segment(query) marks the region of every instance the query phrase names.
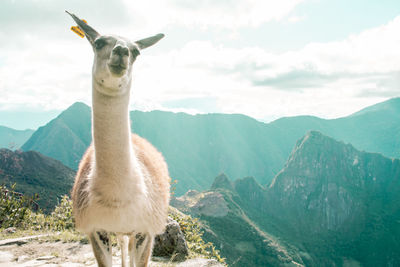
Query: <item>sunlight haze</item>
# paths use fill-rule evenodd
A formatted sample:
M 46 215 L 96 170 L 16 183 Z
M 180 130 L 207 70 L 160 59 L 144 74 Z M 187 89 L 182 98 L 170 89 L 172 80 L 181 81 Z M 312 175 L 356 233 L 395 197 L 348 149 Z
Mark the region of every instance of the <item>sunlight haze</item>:
M 76 102 L 91 103 L 91 70 L 93 54 L 89 43 L 72 32 L 69 27 L 76 25 L 63 10 L 69 10 L 84 19 L 100 33 L 112 33 L 130 37 L 134 40 L 162 32 L 167 36 L 155 46 L 143 51 L 134 65 L 131 110 L 164 110 L 194 114 L 199 113 L 241 113 L 263 121 L 270 121 L 284 116 L 311 115 L 327 118 L 334 118 L 346 116 L 365 107 L 400 95 L 400 1 L 358 1 L 298 0 L 266 1 L 235 0 L 231 1 L 164 1 L 158 0 L 134 2 L 126 0 L 110 1 L 51 1 L 5 0 L 0 3 L 0 93 L 0 114 L 9 114 L 32 110 L 56 114 Z M 0 118 L 0 125 L 18 128 L 17 124 L 9 124 L 4 118 Z M 34 122 L 30 128 L 37 128 L 43 122 Z

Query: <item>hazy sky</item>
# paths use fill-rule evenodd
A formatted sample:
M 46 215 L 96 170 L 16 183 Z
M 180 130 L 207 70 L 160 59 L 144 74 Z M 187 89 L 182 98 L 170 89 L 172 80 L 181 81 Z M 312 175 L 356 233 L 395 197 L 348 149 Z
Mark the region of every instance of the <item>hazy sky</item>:
M 0 111 L 19 112 L 28 110 L 53 112 L 65 109 L 76 101 L 91 102 L 91 69 L 93 54 L 89 43 L 72 32 L 69 28 L 75 24 L 63 10 L 68 10 L 85 19 L 100 33 L 112 33 L 138 39 L 162 32 L 167 36 L 155 46 L 142 51 L 134 66 L 134 78 L 132 92 L 132 109 L 147 110 L 157 109 L 195 113 L 219 112 L 224 113 L 241 113 L 266 121 L 281 117 L 306 114 L 329 118 L 345 116 L 366 106 L 400 95 L 400 0 L 238 0 L 148 0 L 144 1 L 122 0 L 111 1 L 85 0 L 0 0 Z

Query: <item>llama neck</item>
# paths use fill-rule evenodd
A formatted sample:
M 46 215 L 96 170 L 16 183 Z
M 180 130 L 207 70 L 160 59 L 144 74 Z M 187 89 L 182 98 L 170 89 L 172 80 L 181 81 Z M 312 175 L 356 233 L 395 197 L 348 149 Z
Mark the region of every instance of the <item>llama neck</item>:
M 129 90 L 123 95 L 110 97 L 102 94 L 94 87 L 100 85 L 94 84 L 92 95 L 93 99 L 92 116 L 94 149 L 95 157 L 95 170 L 98 177 L 110 178 L 130 174 L 132 173 L 132 167 L 135 159 L 132 148 L 129 112 Z

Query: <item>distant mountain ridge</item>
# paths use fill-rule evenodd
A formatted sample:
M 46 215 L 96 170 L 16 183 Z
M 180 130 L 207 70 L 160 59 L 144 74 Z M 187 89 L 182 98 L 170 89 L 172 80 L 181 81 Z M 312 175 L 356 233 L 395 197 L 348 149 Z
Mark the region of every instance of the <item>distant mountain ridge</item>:
M 234 178 L 252 176 L 261 184 L 265 185 L 270 183 L 275 175 L 282 169 L 296 141 L 310 130 L 316 130 L 342 141 L 353 144 L 357 149 L 373 152 L 378 152 L 388 157 L 400 157 L 400 98 L 395 98 L 363 110 L 348 117 L 332 120 L 326 120 L 315 117 L 305 116 L 283 118 L 267 124 L 255 120 L 244 115 L 214 114 L 198 115 L 194 116 L 182 113 L 176 113 L 157 111 L 147 112 L 131 111 L 132 127 L 133 131 L 146 138 L 162 152 L 166 159 L 169 166 L 171 176 L 179 181 L 177 185 L 176 194 L 181 195 L 189 189 L 204 190 L 210 186 L 216 174 L 223 172 Z M 90 108 L 82 103 L 77 102 L 44 127 L 39 128 L 23 146 L 23 151 L 35 150 L 61 161 L 69 167 L 76 169 L 82 154 L 90 143 L 91 135 Z
M 31 136 L 34 132 L 35 131 L 30 129 L 24 130 L 17 130 L 3 126 L 0 126 L 0 148 L 6 148 L 16 150 L 14 149 L 19 149 Z
M 32 196 L 37 193 L 40 198 L 38 202 L 39 206 L 46 211 L 49 211 L 53 209 L 63 195 L 69 194 L 72 186 L 75 173 L 73 170 L 65 166 L 60 162 L 34 151 L 23 152 L 21 151 L 13 151 L 6 149 L 0 149 L 0 183 L 9 186 L 16 183 L 16 190 L 27 195 Z
M 220 247 L 222 255 L 229 257 L 231 266 L 290 266 L 292 262 L 305 266 L 400 266 L 400 195 L 400 160 L 387 158 L 379 154 L 358 151 L 351 145 L 340 142 L 315 131 L 311 131 L 297 142 L 285 166 L 274 179 L 270 187 L 262 187 L 252 176 L 231 182 L 224 174 L 215 179 L 211 189 L 204 192 L 191 191 L 181 197 L 174 199 L 171 204 L 199 218 L 209 229 L 204 236 Z M 261 247 L 257 240 L 261 236 L 268 236 L 266 240 L 275 242 L 275 247 L 269 246 L 267 241 Z
M 399 114 L 400 112 L 400 97 L 396 97 L 398 98 L 393 98 L 388 100 L 384 102 L 378 103 L 374 105 L 365 108 L 361 110 L 350 115 L 350 117 L 366 115 L 367 114 L 372 114 L 378 112 L 390 113 L 395 114 Z
M 30 139 L 22 146 L 22 150 L 27 151 L 33 150 L 58 160 L 70 168 L 77 169 L 78 164 L 81 157 L 87 148 L 91 141 L 91 112 L 89 107 L 83 103 L 77 102 L 71 106 L 54 119 L 34 132 Z

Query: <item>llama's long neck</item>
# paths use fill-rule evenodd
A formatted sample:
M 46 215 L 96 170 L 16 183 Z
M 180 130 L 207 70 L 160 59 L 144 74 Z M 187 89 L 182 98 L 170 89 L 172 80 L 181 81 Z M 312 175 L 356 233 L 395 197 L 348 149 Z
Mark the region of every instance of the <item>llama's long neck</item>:
M 92 125 L 95 159 L 95 171 L 97 177 L 108 179 L 117 179 L 116 177 L 131 175 L 136 164 L 131 141 L 131 136 L 129 112 L 129 90 L 126 90 L 126 94 L 112 97 L 106 96 L 99 92 L 96 88 L 99 84 L 93 83 L 93 87 L 92 98 L 93 98 Z

